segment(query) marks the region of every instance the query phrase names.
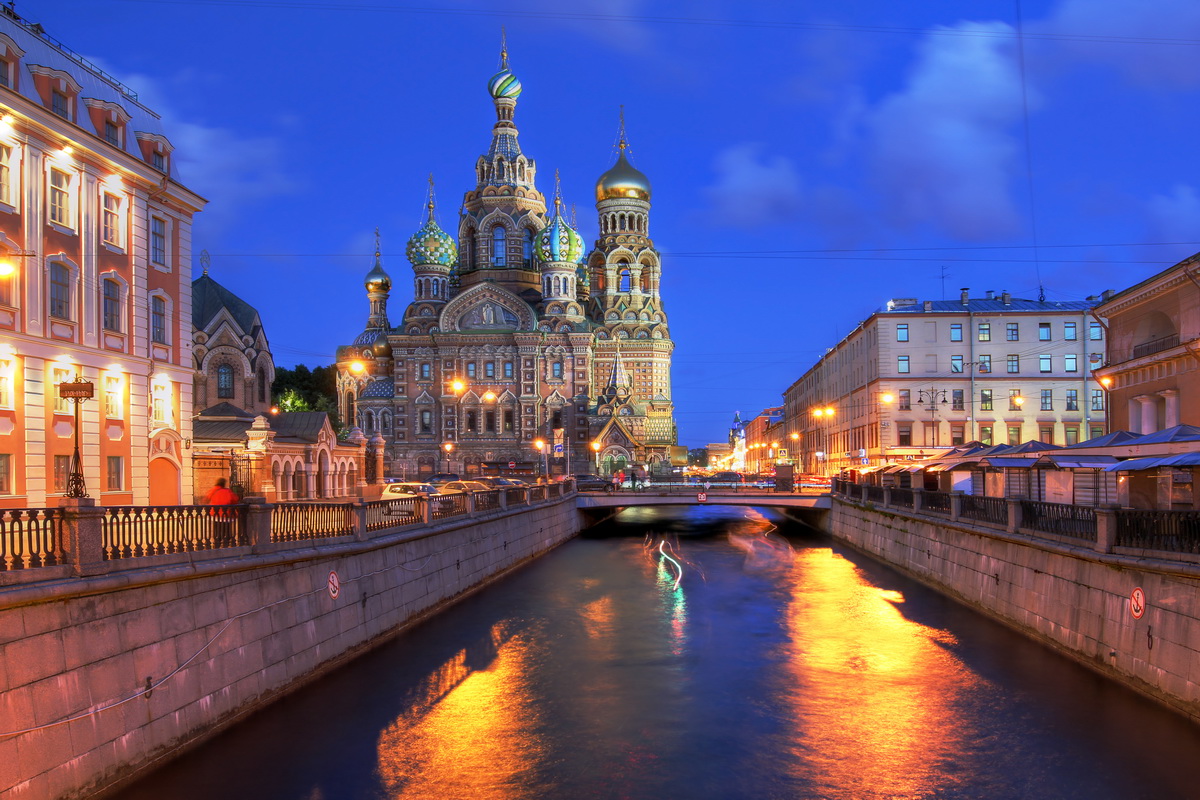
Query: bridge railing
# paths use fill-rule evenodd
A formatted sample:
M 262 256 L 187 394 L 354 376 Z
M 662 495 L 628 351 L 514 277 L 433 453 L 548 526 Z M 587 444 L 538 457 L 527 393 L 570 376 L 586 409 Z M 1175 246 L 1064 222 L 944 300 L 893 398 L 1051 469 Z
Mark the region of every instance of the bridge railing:
M 1120 547 L 1185 554 L 1200 554 L 1200 510 L 1154 510 L 1116 509 L 1116 521 L 1115 546 Z
M 270 504 L 253 497 L 238 505 L 121 506 L 99 507 L 85 499 L 59 508 L 0 509 L 0 572 L 10 584 L 135 567 L 139 560 L 151 557 L 195 558 L 194 554 L 209 552 L 216 558 L 225 550 L 241 547 L 272 548 L 351 537 L 365 539 L 405 527 L 436 524 L 453 518 L 518 509 L 571 496 L 575 485 L 566 483 L 523 488 L 513 487 L 492 491 L 339 503 L 294 502 Z M 49 568 L 71 568 L 55 573 Z

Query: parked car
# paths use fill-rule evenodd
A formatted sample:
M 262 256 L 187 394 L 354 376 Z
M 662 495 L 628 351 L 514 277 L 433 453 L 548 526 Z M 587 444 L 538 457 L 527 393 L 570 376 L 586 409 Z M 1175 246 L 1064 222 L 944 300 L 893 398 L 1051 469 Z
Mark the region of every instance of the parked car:
M 735 472 L 717 472 L 711 479 L 713 483 L 727 483 L 740 484 L 744 482 L 743 476 L 739 473 Z
M 479 476 L 475 480 L 496 489 L 514 487 L 524 487 L 527 485 L 522 481 L 511 478 L 499 476 Z
M 399 482 L 385 485 L 382 495 L 382 499 L 393 499 L 397 497 L 412 496 L 426 496 L 437 493 L 437 487 L 429 483 L 407 482 Z
M 598 475 L 590 474 L 578 474 L 574 476 L 577 491 L 603 491 L 607 489 L 611 486 L 611 481 Z
M 451 494 L 482 491 L 490 491 L 494 488 L 482 482 L 473 480 L 459 481 L 446 482 L 438 487 L 438 494 Z
M 430 476 L 426 482 L 436 486 L 453 481 L 460 481 L 460 476 L 455 473 L 437 473 Z

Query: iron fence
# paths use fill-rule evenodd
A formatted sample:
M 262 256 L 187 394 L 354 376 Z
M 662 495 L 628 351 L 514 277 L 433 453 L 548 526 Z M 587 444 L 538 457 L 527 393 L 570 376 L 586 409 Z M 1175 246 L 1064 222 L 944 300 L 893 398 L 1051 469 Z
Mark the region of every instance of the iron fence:
M 422 521 L 422 517 L 417 496 L 408 496 L 399 498 L 368 502 L 366 513 L 366 528 L 369 531 Z
M 222 505 L 218 506 L 117 506 L 104 508 L 101 523 L 103 557 L 105 561 L 217 549 L 246 544 L 246 508 L 242 505 Z
M 467 500 L 465 493 L 434 495 L 428 498 L 432 505 L 431 510 L 431 519 L 436 520 L 466 514 Z
M 898 507 L 912 509 L 914 506 L 914 494 L 912 489 L 897 487 L 890 488 L 890 505 Z
M 56 508 L 35 508 L 31 509 L 10 509 L 0 510 L 0 568 L 7 571 L 59 565 L 64 563 L 64 551 L 62 539 L 63 510 Z
M 536 485 L 528 488 L 528 502 L 532 503 L 544 501 L 547 496 L 547 487 L 544 485 Z
M 518 504 L 523 504 L 527 501 L 528 489 L 521 487 L 511 487 L 504 490 L 505 494 L 506 503 L 509 507 Z
M 1181 553 L 1200 554 L 1200 511 L 1184 510 L 1179 511 L 1156 510 L 1116 509 L 1116 529 L 1114 545 L 1118 546 Z
M 474 507 L 476 511 L 488 511 L 498 509 L 500 506 L 498 489 L 490 491 L 479 491 L 474 494 Z
M 300 541 L 322 538 L 352 535 L 354 531 L 352 504 L 320 503 L 283 503 L 273 506 L 271 514 L 271 541 L 276 542 Z
M 924 491 L 921 496 L 921 506 L 922 510 L 938 514 L 950 515 L 951 511 L 951 496 L 949 493 L 937 491 Z
M 1021 527 L 1095 543 L 1097 539 L 1097 526 L 1094 508 L 1028 500 L 1021 500 L 1022 512 L 1022 522 Z
M 865 500 L 872 503 L 881 504 L 885 502 L 885 490 L 882 486 L 866 485 L 865 488 L 866 493 Z
M 969 495 L 963 495 L 960 518 L 975 520 L 1000 525 L 1007 525 L 1008 519 L 1007 501 L 1003 498 Z

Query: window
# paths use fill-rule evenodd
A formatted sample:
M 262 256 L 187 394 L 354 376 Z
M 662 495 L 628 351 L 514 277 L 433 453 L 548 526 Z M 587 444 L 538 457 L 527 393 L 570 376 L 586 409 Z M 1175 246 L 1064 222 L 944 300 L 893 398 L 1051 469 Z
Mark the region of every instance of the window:
M 1009 411 L 1019 411 L 1023 407 L 1024 399 L 1021 394 L 1021 390 L 1015 388 L 1009 390 Z
M 116 195 L 105 192 L 102 199 L 102 235 L 104 243 L 117 247 L 122 246 L 120 203 L 120 198 Z
M 69 103 L 67 95 L 54 89 L 52 92 L 51 107 L 52 113 L 65 119 L 69 119 Z
M 7 359 L 0 359 L 0 408 L 13 408 L 13 400 L 12 377 L 14 368 L 12 361 Z
M 1078 390 L 1072 389 L 1068 389 L 1066 392 L 1066 405 L 1065 407 L 1067 411 L 1079 411 Z
M 0 495 L 8 495 L 13 493 L 11 465 L 11 458 L 9 454 L 0 454 Z
M 899 373 L 910 373 L 910 358 L 906 355 L 898 356 L 897 369 Z
M 982 354 L 979 356 L 978 367 L 978 372 L 982 374 L 987 374 L 992 372 L 991 357 L 989 354 Z
M 912 424 L 899 424 L 897 427 L 898 446 L 912 446 Z
M 1094 439 L 1100 437 L 1104 435 L 1104 428 L 1099 426 L 1095 426 L 1090 429 L 1090 438 Z
M 119 456 L 108 456 L 106 459 L 106 487 L 108 491 L 121 491 L 124 487 L 124 464 L 123 457 Z
M 422 410 L 420 413 L 420 433 L 432 433 L 432 411 L 428 410 Z
M 431 363 L 427 362 L 420 363 L 419 372 L 419 379 L 424 380 L 431 380 Z
M 911 410 L 911 390 L 903 389 L 898 392 L 898 410 Z
M 151 298 L 151 338 L 154 343 L 163 344 L 167 344 L 167 313 L 166 302 L 162 297 L 155 296 Z
M 106 376 L 104 382 L 104 400 L 105 414 L 107 418 L 119 419 L 123 418 L 123 409 L 122 382 L 119 376 Z
M 1039 427 L 1039 440 L 1044 443 L 1049 444 L 1054 444 L 1054 426 L 1052 425 L 1044 425 Z
M 1077 340 L 1077 324 L 1074 322 L 1064 322 L 1064 340 L 1071 341 Z
M 1020 444 L 1021 440 L 1021 425 L 1007 425 L 1008 444 L 1013 445 Z
M 477 375 L 477 363 L 471 362 L 466 364 L 466 376 L 469 378 L 475 378 Z
M 980 389 L 980 411 L 993 411 L 993 391 L 990 389 Z
M 53 492 L 64 492 L 67 490 L 68 478 L 70 471 L 70 456 L 60 455 L 55 455 L 53 458 Z
M 1052 356 L 1045 354 L 1039 356 L 1039 371 L 1042 373 L 1048 373 L 1052 372 Z
M 71 376 L 69 370 L 65 369 L 56 368 L 53 370 L 54 396 L 54 405 L 53 409 L 54 413 L 63 414 L 69 414 L 72 410 L 72 405 L 71 401 L 61 396 L 57 389 L 57 385 L 71 380 Z
M 1019 341 L 1019 323 L 1006 323 L 1006 341 Z
M 70 177 L 66 172 L 51 168 L 50 177 L 50 221 L 55 224 L 69 228 L 71 223 L 70 190 Z
M 162 266 L 166 266 L 166 221 L 157 217 L 151 217 L 150 224 L 150 259 L 152 263 Z
M 1079 443 L 1079 426 L 1069 425 L 1064 428 L 1066 446 L 1073 445 Z
M 157 150 L 152 153 L 152 164 L 153 168 L 161 172 L 166 172 L 166 155 L 161 151 Z
M 993 428 L 989 425 L 981 425 L 979 430 L 980 434 L 979 439 L 982 444 L 989 446 L 993 445 Z
M 951 424 L 951 446 L 957 446 L 965 443 L 965 426 L 962 424 Z
M 71 319 L 70 285 L 71 277 L 69 268 L 59 263 L 52 263 L 50 267 L 50 315 L 57 318 L 67 320 Z
M 1066 372 L 1078 372 L 1078 356 L 1074 354 L 1069 354 L 1064 356 L 1064 367 Z
M 983 342 L 991 341 L 991 336 L 990 323 L 979 323 L 978 328 L 978 341 Z
M 534 234 L 532 230 L 528 228 L 523 228 L 523 264 L 526 269 L 531 269 L 533 266 L 533 242 Z
M 1020 362 L 1019 355 L 1011 354 L 1007 356 L 1007 372 L 1011 374 L 1020 373 Z
M 13 205 L 11 179 L 10 161 L 12 157 L 13 149 L 7 145 L 0 144 L 0 201 L 6 204 Z
M 1051 341 L 1051 323 L 1047 322 L 1039 322 L 1038 337 L 1039 341 Z
M 513 373 L 514 369 L 513 362 L 509 361 L 503 362 L 503 377 L 507 379 L 513 378 Z
M 228 364 L 222 364 L 217 367 L 217 398 L 234 398 L 234 371 L 232 366 Z
M 1053 391 L 1050 389 L 1042 389 L 1040 392 L 1040 410 L 1045 411 L 1053 411 Z
M 503 423 L 505 432 L 511 432 L 514 427 L 514 412 L 511 410 L 505 410 L 503 413 Z
M 952 403 L 952 410 L 960 411 L 965 410 L 965 390 L 961 389 L 954 389 L 951 391 Z
M 627 266 L 623 266 L 620 270 L 618 276 L 618 292 L 629 292 L 631 289 L 631 273 Z
M 485 432 L 492 433 L 496 433 L 496 412 L 489 410 L 484 413 Z
M 552 377 L 556 379 L 561 379 L 563 376 L 563 362 L 557 361 L 552 363 Z
M 963 328 L 962 324 L 956 323 L 950 325 L 950 341 L 955 342 L 959 342 L 963 341 Z
M 506 267 L 506 232 L 503 226 L 497 226 L 493 228 L 492 235 L 493 248 L 492 249 L 492 265 L 495 267 Z
M 952 373 L 962 373 L 964 368 L 964 357 L 961 355 L 953 355 L 950 360 L 951 370 Z
M 1091 410 L 1096 411 L 1101 411 L 1105 410 L 1104 395 L 1104 390 L 1095 389 L 1091 391 Z
M 484 374 L 485 378 L 495 378 L 495 365 L 492 361 L 484 364 Z
M 477 432 L 477 412 L 473 410 L 467 410 L 465 423 L 467 432 Z
M 105 120 L 104 125 L 104 137 L 105 141 L 114 146 L 120 146 L 119 133 L 119 127 L 110 121 Z
M 115 332 L 121 332 L 121 288 L 119 283 L 112 279 L 104 279 L 102 285 L 102 324 L 104 329 Z
M 909 328 L 908 324 L 898 324 L 896 330 L 896 341 L 901 342 L 905 342 L 909 341 Z
M 0 85 L 8 88 L 12 88 L 12 63 L 6 59 L 0 58 Z
M 1102 327 L 1099 322 L 1093 322 L 1089 324 L 1089 339 L 1095 341 L 1103 339 L 1103 332 Z

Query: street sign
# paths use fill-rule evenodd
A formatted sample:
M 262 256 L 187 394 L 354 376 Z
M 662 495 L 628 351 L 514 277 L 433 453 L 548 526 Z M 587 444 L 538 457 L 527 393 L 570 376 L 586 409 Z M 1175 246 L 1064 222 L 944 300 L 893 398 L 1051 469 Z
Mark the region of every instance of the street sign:
M 516 467 L 516 463 L 515 461 L 512 461 L 508 462 L 508 468 L 511 469 L 515 469 Z
M 340 593 L 340 579 L 335 571 L 330 571 L 328 578 L 327 585 L 328 591 L 331 599 L 336 599 Z
M 699 492 L 697 495 L 697 502 L 706 502 L 707 498 L 707 492 Z
M 59 383 L 58 387 L 59 397 L 66 399 L 92 399 L 94 396 L 94 384 L 90 382 L 73 382 L 67 382 Z
M 1146 599 L 1145 594 L 1142 588 L 1138 587 L 1132 591 L 1130 598 L 1130 610 L 1134 619 L 1141 619 L 1146 610 Z

